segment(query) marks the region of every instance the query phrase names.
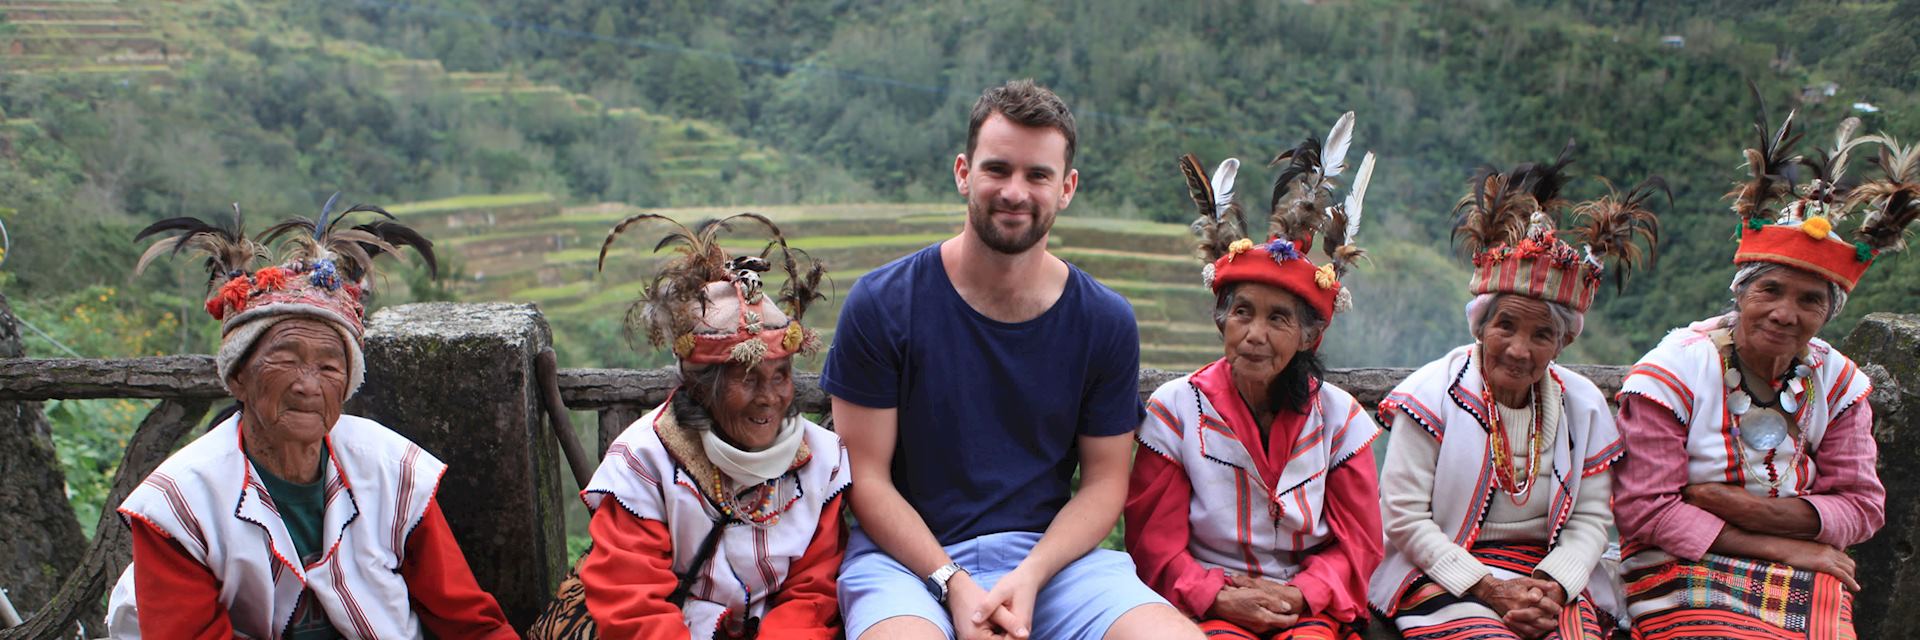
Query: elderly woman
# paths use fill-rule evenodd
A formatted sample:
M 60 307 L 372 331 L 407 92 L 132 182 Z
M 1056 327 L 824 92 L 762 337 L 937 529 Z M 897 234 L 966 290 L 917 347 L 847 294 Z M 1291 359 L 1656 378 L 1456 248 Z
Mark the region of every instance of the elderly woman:
M 1472 181 L 1474 192 L 1460 201 L 1461 229 L 1475 266 L 1466 318 L 1475 341 L 1423 366 L 1389 393 L 1380 410 L 1393 431 L 1380 483 L 1389 554 L 1372 579 L 1369 598 L 1409 638 L 1607 638 L 1593 600 L 1614 601 L 1608 569 L 1602 563 L 1611 525 L 1609 468 L 1622 452 L 1604 396 L 1590 380 L 1553 362 L 1578 335 L 1601 279 L 1602 259 L 1611 256 L 1630 267 L 1637 235 L 1653 242 L 1653 218 L 1641 205 L 1661 188 L 1657 180 L 1576 208 L 1586 220 L 1586 255 L 1555 237 L 1552 221 L 1565 202 L 1556 195 L 1567 153 L 1554 166 L 1524 165 L 1504 175 L 1485 168 Z
M 1907 173 L 1858 186 L 1850 198 L 1833 187 L 1844 167 L 1850 127 L 1844 125 L 1832 163 L 1778 213 L 1767 208 L 1775 198 L 1793 194 L 1779 167 L 1794 162 L 1779 141 L 1798 138 L 1786 130 L 1769 145 L 1747 151 L 1754 179 L 1732 194 L 1742 221 L 1730 313 L 1674 331 L 1634 366 L 1623 383 L 1618 419 L 1629 453 L 1616 478 L 1616 511 L 1624 544 L 1628 604 L 1636 637 L 1853 638 L 1852 593 L 1860 587 L 1847 547 L 1866 541 L 1885 523 L 1884 489 L 1877 476 L 1868 380 L 1851 360 L 1815 334 L 1839 312 L 1875 254 L 1898 249 L 1905 225 L 1920 213 L 1910 195 L 1920 194 L 1920 175 L 1913 175 L 1913 149 L 1888 146 Z M 1832 222 L 1866 208 L 1855 242 L 1840 240 Z
M 663 267 L 629 317 L 639 320 L 655 345 L 671 343 L 682 380 L 664 404 L 633 423 L 612 445 L 582 495 L 593 513 L 590 528 L 594 546 L 578 567 L 584 605 L 601 638 L 836 638 L 839 632 L 835 577 L 844 547 L 840 495 L 851 481 L 844 450 L 836 434 L 799 416 L 794 402 L 792 355 L 814 349 L 818 338 L 799 323 L 822 277 L 818 266 L 803 272 L 770 220 L 744 213 L 693 231 L 680 226 L 663 245 L 676 243 L 680 255 Z M 761 290 L 760 275 L 770 267 L 765 257 L 727 257 L 715 237 L 729 222 L 760 222 L 772 231 L 788 276 L 778 301 Z M 534 637 L 593 637 L 593 629 L 545 629 Z M 633 223 L 660 216 L 640 215 L 616 225 L 607 242 Z
M 205 308 L 224 325 L 217 361 L 220 378 L 239 402 L 239 410 L 162 463 L 118 508 L 132 528 L 133 560 L 111 595 L 109 623 L 114 638 L 419 638 L 423 637 L 516 638 L 492 596 L 479 589 L 434 497 L 445 464 L 378 423 L 341 412 L 363 379 L 362 320 L 371 254 L 396 252 L 395 244 L 412 244 L 431 261 L 430 243 L 390 221 L 332 233 L 330 198 L 318 222 L 296 218 L 267 232 L 267 240 L 291 232 L 285 263 L 254 270 L 250 264 L 266 250 L 244 235 L 237 215 L 230 229 L 183 217 L 154 224 L 139 235 L 176 231 L 147 250 L 135 272 L 161 253 L 189 249 L 207 253 L 216 287 Z M 340 215 L 363 211 L 386 212 L 359 205 Z
M 1332 210 L 1340 228 L 1327 234 L 1330 268 L 1316 266 L 1304 256 L 1328 209 L 1326 183 L 1341 160 L 1337 156 L 1281 182 L 1272 240 L 1259 246 L 1238 237 L 1238 204 L 1216 214 L 1214 192 L 1227 204 L 1235 160 L 1226 160 L 1211 189 L 1193 155 L 1182 158 L 1200 208 L 1207 284 L 1217 298 L 1213 316 L 1223 336 L 1225 357 L 1156 389 L 1136 435 L 1143 448 L 1136 457 L 1125 507 L 1125 540 L 1141 578 L 1215 638 L 1355 638 L 1366 621 L 1365 584 L 1382 556 L 1371 443 L 1380 430 L 1349 393 L 1324 381 L 1317 349 L 1335 312 L 1345 310 L 1349 294 L 1336 279 L 1358 253 L 1345 220 L 1359 220 L 1358 198 Z M 1372 163 L 1369 155 L 1352 192 L 1362 193 Z M 1289 215 L 1297 208 L 1314 212 L 1306 216 Z M 1319 143 L 1308 141 L 1317 158 Z

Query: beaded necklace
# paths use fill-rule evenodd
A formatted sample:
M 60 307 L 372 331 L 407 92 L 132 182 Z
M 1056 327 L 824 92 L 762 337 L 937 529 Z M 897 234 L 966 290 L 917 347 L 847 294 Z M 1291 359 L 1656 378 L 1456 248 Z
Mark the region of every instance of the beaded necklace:
M 724 497 L 717 506 L 724 514 L 756 528 L 766 528 L 777 524 L 781 515 L 799 499 L 797 482 L 782 482 L 784 475 L 764 483 L 732 492 L 722 491 Z
M 1491 433 L 1496 482 L 1507 495 L 1509 501 L 1517 507 L 1523 506 L 1529 501 L 1531 489 L 1537 474 L 1539 457 L 1545 448 L 1542 436 L 1543 411 L 1538 400 L 1538 382 L 1529 392 L 1533 416 L 1528 429 L 1528 443 L 1524 475 L 1512 460 L 1513 456 L 1504 425 L 1491 390 L 1491 384 L 1485 370 L 1485 358 L 1481 358 L 1482 387 L 1481 396 L 1487 410 Z
M 1787 468 L 1796 468 L 1806 454 L 1805 431 L 1798 428 L 1806 402 L 1814 397 L 1815 387 L 1811 369 L 1796 356 L 1777 382 L 1769 382 L 1778 389 L 1774 402 L 1761 402 L 1754 397 L 1742 372 L 1738 352 L 1731 339 L 1731 331 L 1716 336 L 1723 367 L 1723 400 L 1732 428 L 1732 435 L 1741 445 L 1733 447 L 1737 461 L 1743 472 L 1751 466 L 1747 450 L 1766 451 L 1762 461 L 1767 473 L 1766 479 L 1755 479 L 1768 489 L 1768 497 L 1779 497 L 1779 488 L 1786 482 L 1776 465 L 1779 446 L 1789 439 L 1795 440 L 1795 447 Z

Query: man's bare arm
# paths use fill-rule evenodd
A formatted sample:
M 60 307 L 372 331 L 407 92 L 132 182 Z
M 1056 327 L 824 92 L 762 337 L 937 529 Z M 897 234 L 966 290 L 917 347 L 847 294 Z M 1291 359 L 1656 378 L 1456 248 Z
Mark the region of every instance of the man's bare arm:
M 849 491 L 849 505 L 862 530 L 885 552 L 917 575 L 926 576 L 952 561 L 921 517 L 893 484 L 891 465 L 898 436 L 898 412 L 895 408 L 877 409 L 863 406 L 835 397 L 832 402 L 835 429 L 848 449 L 853 481 Z
M 1081 436 L 1077 438 L 1081 475 L 1079 488 L 1053 519 L 1041 539 L 1018 569 L 1032 572 L 1043 584 L 1064 567 L 1097 547 L 1116 525 L 1125 502 L 1134 446 L 1133 434 L 1127 433 L 1113 436 Z

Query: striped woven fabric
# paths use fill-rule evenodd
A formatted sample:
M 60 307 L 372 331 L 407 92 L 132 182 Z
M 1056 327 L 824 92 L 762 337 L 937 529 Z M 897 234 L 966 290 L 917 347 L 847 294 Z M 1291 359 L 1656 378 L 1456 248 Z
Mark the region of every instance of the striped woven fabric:
M 1633 636 L 1637 639 L 1700 638 L 1850 640 L 1856 638 L 1852 620 L 1852 597 L 1836 577 L 1775 563 L 1708 554 L 1698 562 L 1673 561 L 1630 572 L 1626 576 L 1629 611 L 1634 615 Z
M 1496 612 L 1483 601 L 1471 596 L 1456 596 L 1422 576 L 1410 585 L 1400 602 L 1394 622 L 1406 640 L 1519 640 L 1520 636 L 1506 627 Z M 1547 548 L 1543 543 L 1503 542 L 1477 543 L 1469 552 L 1491 570 L 1494 577 L 1502 579 L 1530 576 L 1534 568 L 1547 555 Z M 1611 636 L 1603 630 L 1598 618 L 1598 612 L 1584 594 L 1573 604 L 1563 608 L 1558 628 L 1545 636 L 1541 640 L 1603 640 Z
M 1209 639 L 1228 640 L 1359 640 L 1363 639 L 1353 628 L 1345 626 L 1327 616 L 1315 615 L 1302 618 L 1294 626 L 1270 636 L 1256 634 L 1231 623 L 1217 620 L 1200 621 L 1200 628 Z

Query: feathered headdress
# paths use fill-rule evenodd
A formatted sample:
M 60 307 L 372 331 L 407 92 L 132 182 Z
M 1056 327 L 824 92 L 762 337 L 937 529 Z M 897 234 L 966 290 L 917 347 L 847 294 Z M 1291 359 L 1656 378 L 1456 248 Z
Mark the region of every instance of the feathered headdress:
M 604 270 L 605 258 L 615 239 L 633 225 L 648 220 L 662 220 L 673 227 L 654 247 L 655 252 L 672 246 L 677 255 L 662 266 L 626 313 L 629 336 L 644 332 L 654 347 L 670 344 L 673 352 L 684 364 L 701 366 L 733 362 L 753 365 L 762 360 L 784 358 L 797 352 L 810 353 L 818 348 L 818 336 L 800 323 L 811 303 L 823 297 L 819 290 L 825 273 L 824 266 L 803 251 L 791 247 L 775 223 L 760 214 L 744 213 L 704 223 L 695 230 L 659 214 L 639 214 L 626 218 L 612 228 L 600 248 L 599 268 Z M 772 239 L 758 255 L 729 256 L 717 241 L 720 234 L 742 220 L 767 229 Z M 760 274 L 770 271 L 777 262 L 787 276 L 777 298 L 766 295 Z
M 1306 301 L 1327 320 L 1351 307 L 1351 293 L 1338 282 L 1366 253 L 1355 244 L 1362 211 L 1362 200 L 1374 166 L 1374 156 L 1368 152 L 1344 201 L 1336 203 L 1332 195 L 1346 166 L 1343 160 L 1350 146 L 1355 114 L 1347 111 L 1330 130 L 1325 145 L 1312 137 L 1277 156 L 1271 165 L 1283 167 L 1275 183 L 1270 201 L 1269 228 L 1265 243 L 1255 244 L 1240 205 L 1234 201 L 1232 187 L 1239 165 L 1237 158 L 1224 161 L 1208 181 L 1197 158 L 1190 154 L 1182 157 L 1179 163 L 1200 216 L 1191 227 L 1197 237 L 1204 284 L 1216 292 L 1235 282 L 1261 282 L 1281 287 Z M 1316 266 L 1307 256 L 1317 235 L 1324 231 L 1328 264 Z
M 1813 273 L 1851 292 L 1877 255 L 1904 250 L 1906 229 L 1920 216 L 1920 153 L 1887 134 L 1855 137 L 1860 120 L 1848 117 L 1836 128 L 1832 149 L 1820 149 L 1813 158 L 1789 155 L 1802 136 L 1794 130 L 1793 112 L 1769 136 L 1766 110 L 1756 87 L 1754 95 L 1759 115 L 1754 128 L 1762 133 L 1759 147 L 1745 150 L 1749 177 L 1728 194 L 1734 201 L 1733 211 L 1741 217 L 1740 243 L 1733 262 L 1739 264 L 1758 262 L 1782 264 Z M 1881 175 L 1853 185 L 1845 178 L 1852 151 L 1866 145 L 1879 146 L 1879 153 L 1870 159 L 1881 168 Z M 1810 181 L 1796 188 L 1787 169 L 1793 163 L 1811 169 Z M 1834 226 L 1851 218 L 1860 219 L 1849 241 Z M 1774 202 L 1792 198 L 1775 211 Z
M 216 359 L 224 382 L 267 327 L 285 317 L 304 316 L 326 321 L 339 329 L 353 361 L 348 394 L 358 387 L 365 368 L 358 349 L 362 338 L 365 307 L 375 273 L 374 258 L 384 254 L 398 254 L 402 245 L 416 249 L 436 276 L 437 266 L 430 241 L 397 221 L 386 210 L 370 205 L 356 205 L 335 216 L 333 211 L 340 195 L 336 193 L 326 201 L 317 220 L 296 216 L 266 229 L 256 238 L 247 237 L 239 204 L 234 204 L 231 223 L 215 224 L 191 217 L 172 218 L 149 225 L 135 236 L 136 242 L 157 234 L 171 234 L 151 244 L 135 265 L 136 276 L 162 254 L 175 255 L 187 250 L 204 256 L 209 278 L 205 309 L 215 319 L 222 322 L 222 344 Z M 365 211 L 385 218 L 349 228 L 340 228 L 347 216 Z M 268 246 L 283 237 L 280 264 L 254 269 L 254 263 L 270 259 Z
M 1650 260 L 1658 240 L 1658 220 L 1648 206 L 1655 194 L 1666 193 L 1671 204 L 1671 195 L 1662 179 L 1651 177 L 1623 194 L 1603 179 L 1610 193 L 1598 199 L 1572 205 L 1559 193 L 1569 180 L 1565 170 L 1577 145 L 1570 139 L 1552 164 L 1524 163 L 1504 173 L 1488 165 L 1478 169 L 1470 183 L 1470 190 L 1454 207 L 1455 228 L 1452 235 L 1475 266 L 1469 289 L 1475 295 L 1510 292 L 1557 303 L 1583 313 L 1590 307 L 1609 258 L 1615 262 L 1616 285 L 1622 285 L 1629 270 L 1639 266 L 1643 255 Z M 1581 223 L 1572 230 L 1583 239 L 1584 249 L 1578 250 L 1556 236 L 1557 219 L 1569 207 Z M 1638 243 L 1643 240 L 1648 248 L 1643 252 Z

